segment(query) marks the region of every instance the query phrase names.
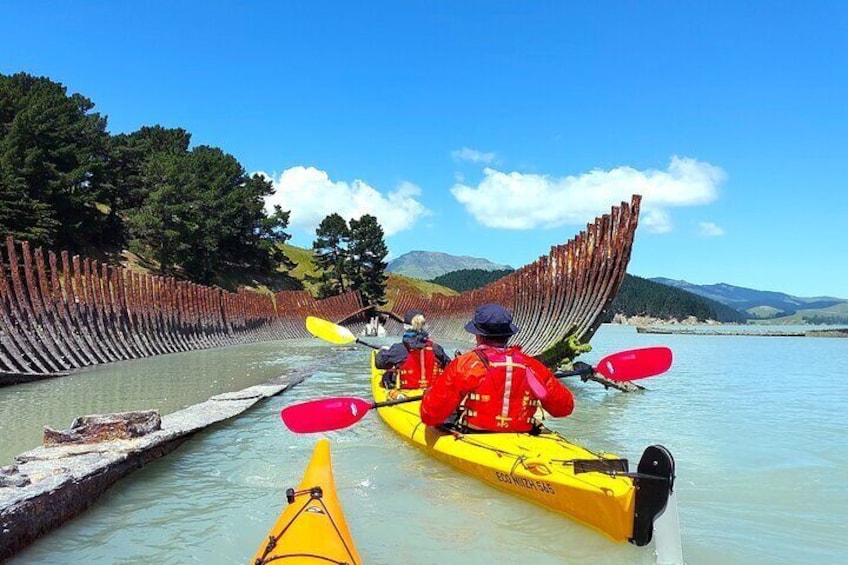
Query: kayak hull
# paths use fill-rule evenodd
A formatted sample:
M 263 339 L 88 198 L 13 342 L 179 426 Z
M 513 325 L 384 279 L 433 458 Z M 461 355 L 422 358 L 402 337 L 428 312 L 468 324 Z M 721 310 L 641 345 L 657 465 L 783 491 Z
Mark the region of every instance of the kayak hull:
M 425 426 L 420 419 L 420 401 L 379 408 L 378 412 L 386 424 L 407 441 L 439 460 L 498 489 L 531 501 L 568 517 L 600 532 L 615 541 L 631 541 L 642 546 L 650 540 L 650 529 L 646 539 L 633 540 L 638 479 L 628 476 L 627 462 L 612 455 L 592 452 L 567 440 L 558 433 L 545 429 L 538 435 L 515 433 L 460 433 L 446 428 Z M 391 400 L 399 391 L 389 391 L 381 387 L 382 372 L 374 367 L 372 354 L 372 393 L 376 402 Z M 408 397 L 421 396 L 422 390 L 403 390 L 402 394 Z
M 282 512 L 252 561 L 257 565 L 269 562 L 304 565 L 339 563 L 354 565 L 362 563 L 347 525 L 337 494 L 333 475 L 329 439 L 323 438 L 317 442 L 312 456 L 297 490 L 291 489 L 287 491 L 288 505 Z

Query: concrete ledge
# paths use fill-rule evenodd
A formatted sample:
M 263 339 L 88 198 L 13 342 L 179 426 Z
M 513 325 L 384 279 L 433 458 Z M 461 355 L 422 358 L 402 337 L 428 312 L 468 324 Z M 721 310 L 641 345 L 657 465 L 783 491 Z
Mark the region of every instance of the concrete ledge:
M 15 465 L 0 468 L 0 560 L 10 557 L 36 539 L 82 512 L 119 479 L 174 450 L 196 432 L 211 425 L 241 414 L 262 399 L 279 394 L 308 377 L 312 372 L 298 371 L 243 390 L 214 396 L 206 401 L 162 417 L 161 429 L 137 438 L 113 440 L 89 444 L 70 444 L 36 448 L 15 457 Z

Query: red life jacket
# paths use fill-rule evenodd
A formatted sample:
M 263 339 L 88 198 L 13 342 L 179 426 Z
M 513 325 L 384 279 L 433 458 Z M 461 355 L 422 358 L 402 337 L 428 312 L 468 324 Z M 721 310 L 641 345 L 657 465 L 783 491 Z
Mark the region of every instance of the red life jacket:
M 538 400 L 529 387 L 526 376 L 528 369 L 525 363 L 526 357 L 517 345 L 504 350 L 482 345 L 474 349 L 487 369 L 487 374 L 476 389 L 466 397 L 460 421 L 469 427 L 483 430 L 503 432 L 526 432 L 533 428 L 534 421 L 533 417 L 539 404 Z
M 417 349 L 411 348 L 407 345 L 408 354 L 406 360 L 395 370 L 398 376 L 397 383 L 397 388 L 406 389 L 422 389 L 426 388 L 435 376 L 439 375 L 443 372 L 442 368 L 436 359 L 433 349 L 433 340 L 427 340 L 425 347 L 421 349 Z

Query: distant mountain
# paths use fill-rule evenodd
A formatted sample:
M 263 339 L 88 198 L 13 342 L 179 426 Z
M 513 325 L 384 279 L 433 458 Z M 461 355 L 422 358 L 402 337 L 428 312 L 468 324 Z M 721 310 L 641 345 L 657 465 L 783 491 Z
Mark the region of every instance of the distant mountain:
M 721 283 L 709 285 L 696 285 L 686 281 L 657 277 L 649 280 L 668 286 L 684 290 L 729 306 L 741 312 L 745 312 L 756 318 L 772 318 L 792 315 L 801 310 L 824 310 L 848 301 L 848 300 L 832 297 L 799 297 L 779 292 L 758 290 Z
M 466 269 L 479 269 L 488 271 L 512 269 L 510 266 L 497 264 L 485 259 L 466 256 L 456 256 L 438 252 L 418 251 L 410 251 L 388 262 L 387 271 L 424 280 L 431 280 L 446 273 Z

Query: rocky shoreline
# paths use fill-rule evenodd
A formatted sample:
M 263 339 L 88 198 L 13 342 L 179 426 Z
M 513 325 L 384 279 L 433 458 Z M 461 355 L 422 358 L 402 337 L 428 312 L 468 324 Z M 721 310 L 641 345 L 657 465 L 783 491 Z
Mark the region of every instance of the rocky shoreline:
M 161 417 L 156 410 L 120 414 L 88 416 L 76 419 L 69 430 L 45 430 L 44 445 L 17 456 L 14 464 L 0 468 L 0 560 L 6 559 L 40 537 L 82 512 L 119 479 L 153 461 L 170 453 L 195 433 L 213 424 L 239 415 L 261 400 L 280 394 L 310 376 L 312 371 L 300 370 L 278 377 L 267 382 L 238 391 L 216 395 L 204 402 Z
M 848 328 L 838 327 L 831 329 L 803 329 L 781 330 L 779 326 L 756 326 L 732 324 L 725 324 L 712 320 L 703 321 L 691 316 L 683 320 L 671 319 L 662 319 L 645 316 L 639 316 L 627 317 L 616 313 L 612 324 L 631 325 L 636 327 L 637 333 L 658 334 L 718 335 L 737 335 L 767 337 L 837 337 L 848 338 Z M 758 331 L 744 330 L 733 330 L 734 327 L 750 328 L 757 327 Z M 703 326 L 715 326 L 716 330 L 704 329 Z
M 647 316 L 636 316 L 628 317 L 621 314 L 616 314 L 611 323 L 615 324 L 639 326 L 645 327 L 654 325 L 673 326 L 681 325 L 682 326 L 709 325 L 723 325 L 722 323 L 714 320 L 700 320 L 694 316 L 690 316 L 682 320 L 678 320 L 673 318 L 667 319 L 663 319 Z

